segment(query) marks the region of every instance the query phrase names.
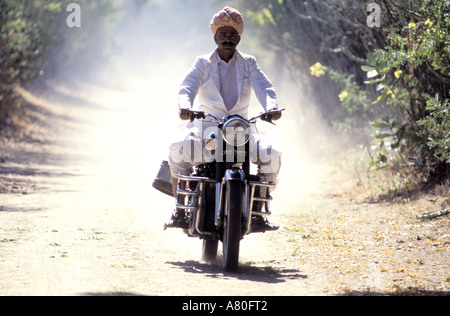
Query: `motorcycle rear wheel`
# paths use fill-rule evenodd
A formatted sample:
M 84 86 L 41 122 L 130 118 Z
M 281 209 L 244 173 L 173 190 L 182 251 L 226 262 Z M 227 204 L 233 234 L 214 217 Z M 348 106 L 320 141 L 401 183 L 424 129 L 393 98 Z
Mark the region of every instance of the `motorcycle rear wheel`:
M 226 213 L 226 217 L 224 221 L 223 240 L 223 267 L 226 272 L 234 272 L 237 270 L 239 261 L 239 252 L 241 236 L 242 201 L 243 193 L 242 187 L 243 183 L 240 181 L 232 181 L 227 182 L 226 193 L 226 202 L 227 208 Z

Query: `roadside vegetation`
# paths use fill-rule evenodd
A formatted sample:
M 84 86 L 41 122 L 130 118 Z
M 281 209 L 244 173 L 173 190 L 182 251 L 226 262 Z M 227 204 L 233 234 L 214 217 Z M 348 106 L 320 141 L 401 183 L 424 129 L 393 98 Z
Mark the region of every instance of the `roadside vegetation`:
M 323 117 L 334 130 L 359 145 L 361 158 L 355 165 L 362 185 L 371 199 L 403 193 L 432 187 L 446 182 L 450 175 L 450 2 L 442 0 L 391 0 L 375 1 L 371 4 L 355 0 L 333 1 L 311 0 L 307 1 L 291 0 L 275 0 L 249 1 L 237 1 L 247 14 L 248 18 L 258 25 L 267 49 L 276 50 L 278 59 L 282 59 L 288 64 L 300 90 L 307 93 Z M 379 8 L 378 12 L 373 6 L 376 1 Z M 375 186 L 382 190 L 374 190 Z
M 116 1 L 98 0 L 59 1 L 55 0 L 0 0 L 0 131 L 7 126 L 11 127 L 15 125 L 15 121 L 24 113 L 21 109 L 21 99 L 17 91 L 17 87 L 32 82 L 36 82 L 65 73 L 70 73 L 75 70 L 80 74 L 87 67 L 92 67 L 92 63 L 84 62 L 90 59 L 100 60 L 109 57 L 113 49 L 113 40 L 105 36 L 113 24 L 120 19 L 121 14 Z M 78 3 L 83 9 L 83 27 L 69 27 L 67 22 L 72 12 L 67 6 L 71 3 Z

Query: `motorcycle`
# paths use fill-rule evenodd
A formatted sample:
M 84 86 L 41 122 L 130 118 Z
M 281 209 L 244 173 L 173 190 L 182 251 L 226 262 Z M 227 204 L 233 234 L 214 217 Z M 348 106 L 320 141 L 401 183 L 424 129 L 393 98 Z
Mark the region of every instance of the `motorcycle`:
M 239 263 L 240 242 L 247 234 L 266 231 L 253 224 L 264 218 L 271 215 L 269 204 L 272 198 L 268 193 L 270 189 L 276 188 L 274 182 L 264 182 L 256 175 L 250 174 L 250 125 L 256 123 L 258 118 L 273 124 L 271 117 L 273 113 L 280 113 L 285 109 L 277 109 L 263 113 L 248 120 L 238 115 L 231 115 L 224 118 L 219 118 L 202 111 L 191 111 L 193 119 L 209 119 L 218 125 L 217 131 L 210 133 L 204 140 L 205 156 L 209 158 L 208 162 L 196 166 L 189 176 L 182 175 L 178 176 L 176 207 L 181 210 L 185 210 L 185 218 L 188 225 L 183 230 L 190 237 L 197 237 L 203 240 L 202 259 L 208 262 L 214 262 L 217 256 L 219 241 L 223 244 L 223 267 L 226 272 L 233 272 L 237 270 Z M 168 185 L 170 181 L 165 181 L 165 188 L 157 183 L 163 177 L 160 171 L 154 183 L 154 187 L 169 195 L 173 195 Z M 167 172 L 168 167 L 167 162 L 162 162 Z

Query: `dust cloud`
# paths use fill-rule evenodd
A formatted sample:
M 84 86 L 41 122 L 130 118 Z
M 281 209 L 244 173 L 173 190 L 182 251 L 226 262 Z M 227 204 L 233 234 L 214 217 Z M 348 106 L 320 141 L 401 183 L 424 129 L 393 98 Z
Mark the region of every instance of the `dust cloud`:
M 175 3 L 171 1 L 142 2 L 138 7 L 135 2 L 124 2 L 125 15 L 120 24 L 112 32 L 116 49 L 112 57 L 97 71 L 96 76 L 100 83 L 84 87 L 85 93 L 109 110 L 92 119 L 97 126 L 88 138 L 96 138 L 94 151 L 98 157 L 103 157 L 102 164 L 105 174 L 110 170 L 121 174 L 124 180 L 134 193 L 128 200 L 132 200 L 136 207 L 144 210 L 155 200 L 163 201 L 159 213 L 161 220 L 165 219 L 173 208 L 172 199 L 162 195 L 151 188 L 151 183 L 159 168 L 160 162 L 167 157 L 169 144 L 176 138 L 181 129 L 181 123 L 177 114 L 177 93 L 179 84 L 193 63 L 196 56 L 213 51 L 216 47 L 208 25 L 213 14 L 222 8 L 226 3 L 189 0 Z M 274 127 L 262 122 L 258 124 L 259 131 L 272 139 L 273 143 L 283 154 L 279 186 L 275 192 L 273 209 L 282 209 L 296 204 L 298 199 L 307 198 L 319 185 L 317 171 L 312 167 L 316 159 L 315 138 L 323 128 L 314 112 L 314 105 L 303 99 L 298 84 L 292 82 L 288 74 L 280 75 L 274 68 L 260 60 L 259 64 L 273 82 L 279 98 L 279 106 L 287 108 L 282 118 Z M 258 56 L 261 52 L 254 50 L 245 36 L 253 36 L 248 28 L 243 35 L 239 49 L 248 54 Z M 253 94 L 250 112 L 250 116 L 260 113 L 262 109 Z

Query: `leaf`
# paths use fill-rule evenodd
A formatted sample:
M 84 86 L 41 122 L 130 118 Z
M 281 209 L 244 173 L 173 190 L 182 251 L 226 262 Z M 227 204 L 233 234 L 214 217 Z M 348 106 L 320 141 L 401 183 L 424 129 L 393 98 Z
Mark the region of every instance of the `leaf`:
M 379 121 L 376 121 L 371 124 L 374 128 L 378 129 L 388 127 L 389 125 L 387 123 Z
M 363 65 L 362 64 L 361 69 L 366 72 L 370 72 L 375 70 L 376 71 L 374 67 L 365 65 Z
M 375 136 L 375 138 L 380 139 L 387 138 L 385 137 L 389 137 L 392 135 L 385 133 L 376 133 Z
M 372 103 L 375 104 L 380 102 L 386 98 L 389 94 L 389 90 L 390 92 L 389 88 L 383 95 L 379 96 L 375 102 Z
M 377 63 L 377 59 L 376 55 L 372 52 L 370 52 L 367 56 L 367 62 L 369 66 L 375 67 Z
M 370 79 L 375 77 L 379 75 L 377 71 L 375 70 L 376 69 L 372 70 L 367 73 L 367 77 Z
M 380 83 L 384 81 L 386 76 L 384 74 L 383 77 L 370 80 L 366 81 L 363 82 L 368 85 L 373 84 Z

